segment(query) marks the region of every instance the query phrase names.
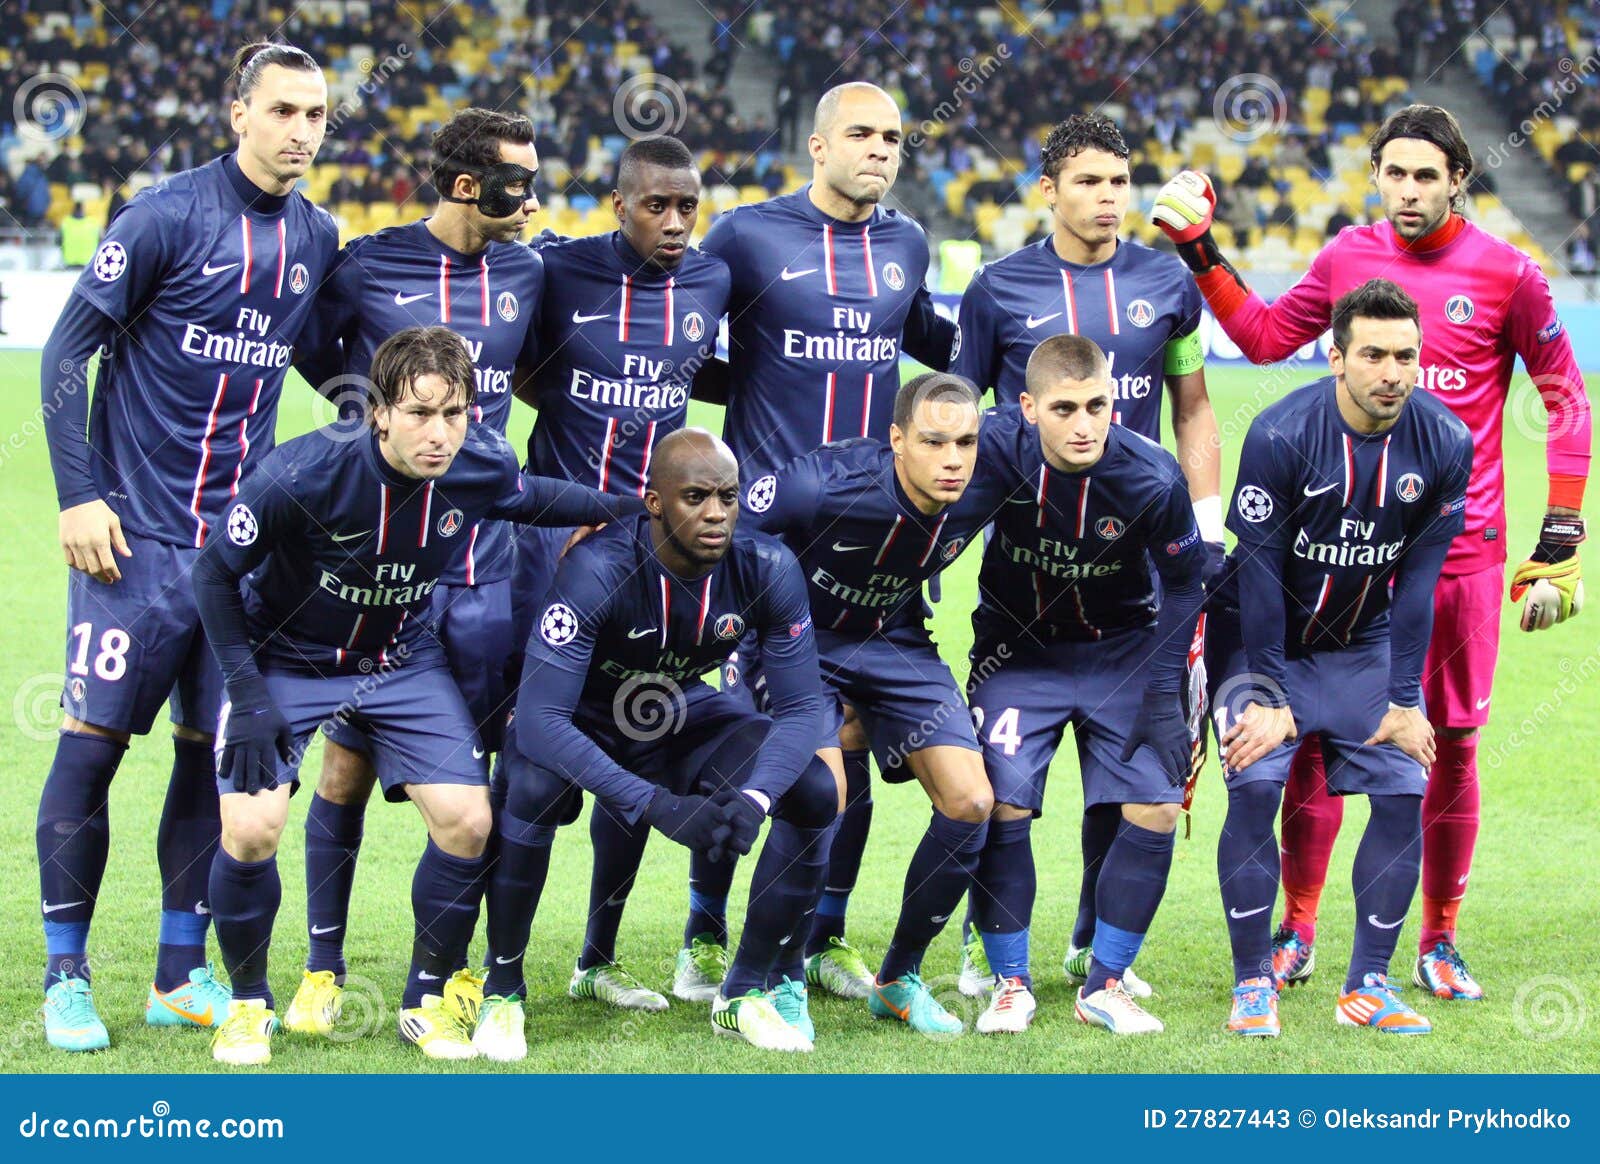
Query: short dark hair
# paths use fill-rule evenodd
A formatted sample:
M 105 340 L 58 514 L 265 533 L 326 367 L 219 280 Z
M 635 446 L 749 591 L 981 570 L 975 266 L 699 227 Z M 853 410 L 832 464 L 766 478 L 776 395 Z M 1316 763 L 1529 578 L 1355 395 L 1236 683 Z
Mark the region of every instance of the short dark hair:
M 1028 361 L 1025 372 L 1025 386 L 1030 395 L 1037 397 L 1048 387 L 1063 381 L 1109 380 L 1109 366 L 1104 352 L 1093 340 L 1077 334 L 1058 334 L 1041 341 L 1035 348 Z
M 500 162 L 500 143 L 531 144 L 535 141 L 534 125 L 528 117 L 479 107 L 468 107 L 452 115 L 432 136 L 431 183 L 442 198 L 450 195 L 459 176 L 467 174 L 481 177 L 486 170 Z
M 1449 171 L 1461 174 L 1461 189 L 1452 205 L 1459 211 L 1464 207 L 1467 180 L 1474 171 L 1474 159 L 1460 125 L 1454 116 L 1442 107 L 1424 104 L 1411 104 L 1397 111 L 1388 117 L 1370 139 L 1370 159 L 1374 169 L 1379 165 L 1383 148 L 1396 138 L 1410 138 L 1422 140 L 1434 145 L 1446 155 Z
M 654 165 L 673 170 L 699 170 L 694 155 L 679 138 L 669 135 L 657 135 L 633 140 L 622 152 L 619 158 L 616 179 L 617 190 L 632 185 L 638 167 L 642 165 Z
M 369 369 L 369 395 L 372 408 L 383 406 L 393 407 L 400 402 L 408 390 L 421 376 L 438 375 L 455 390 L 462 392 L 467 406 L 476 401 L 476 379 L 471 358 L 461 336 L 443 325 L 406 328 L 389 336 L 375 351 Z
M 1357 318 L 1381 320 L 1397 320 L 1408 319 L 1418 326 L 1420 336 L 1420 319 L 1417 303 L 1399 286 L 1388 279 L 1374 278 L 1341 296 L 1334 305 L 1332 315 L 1332 329 L 1333 345 L 1343 353 L 1347 350 L 1351 335 L 1352 323 Z
M 955 374 L 940 372 L 927 372 L 919 375 L 901 385 L 895 397 L 893 409 L 893 424 L 904 432 L 908 431 L 917 407 L 925 401 L 932 401 L 942 406 L 953 405 L 960 407 L 970 406 L 981 414 L 981 394 L 969 380 Z
M 264 69 L 274 65 L 298 71 L 321 72 L 320 67 L 314 58 L 304 50 L 286 43 L 262 41 L 243 45 L 236 52 L 233 59 L 230 80 L 236 99 L 248 104 L 253 91 L 259 86 Z
M 1098 114 L 1075 114 L 1051 128 L 1045 139 L 1041 156 L 1042 173 L 1054 181 L 1067 160 L 1088 149 L 1100 150 L 1122 159 L 1128 159 L 1131 152 L 1118 126 L 1106 116 Z

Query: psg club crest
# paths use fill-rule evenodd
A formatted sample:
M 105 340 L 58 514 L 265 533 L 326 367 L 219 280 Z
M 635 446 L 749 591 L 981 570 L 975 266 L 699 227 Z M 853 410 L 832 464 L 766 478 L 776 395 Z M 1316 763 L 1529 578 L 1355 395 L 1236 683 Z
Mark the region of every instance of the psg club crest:
M 1424 482 L 1421 477 L 1412 471 L 1404 474 L 1398 479 L 1396 487 L 1396 495 L 1402 502 L 1409 503 L 1414 502 L 1422 495 Z
M 1132 301 L 1127 305 L 1126 314 L 1129 322 L 1138 328 L 1145 328 L 1154 322 L 1155 314 L 1152 304 L 1147 300 L 1141 298 Z
M 257 520 L 248 506 L 243 503 L 237 503 L 229 513 L 226 524 L 227 534 L 230 541 L 241 547 L 250 546 L 256 539 L 259 533 Z
M 1472 318 L 1475 310 L 1472 300 L 1468 296 L 1459 294 L 1450 297 L 1445 304 L 1445 314 L 1447 319 L 1454 324 L 1464 324 Z
M 1112 516 L 1106 516 L 1097 520 L 1094 531 L 1104 540 L 1115 540 L 1124 534 L 1125 524 L 1119 519 Z
M 107 241 L 101 245 L 93 260 L 92 268 L 97 278 L 104 282 L 112 282 L 121 277 L 127 267 L 128 259 L 124 247 L 116 241 Z
M 518 301 L 513 293 L 509 291 L 502 291 L 496 298 L 496 309 L 502 320 L 509 323 L 517 318 L 519 311 Z
M 73 703 L 82 704 L 86 698 L 86 684 L 82 678 L 74 677 L 69 684 L 69 698 Z
M 290 270 L 288 283 L 291 292 L 296 295 L 302 295 L 309 286 L 309 271 L 303 263 L 295 263 Z
M 1240 515 L 1246 520 L 1252 523 L 1260 523 L 1270 517 L 1273 511 L 1273 500 L 1260 486 L 1248 485 L 1240 489 L 1237 496 L 1237 505 Z
M 565 604 L 557 602 L 551 605 L 546 609 L 540 619 L 539 628 L 541 636 L 550 646 L 561 646 L 571 641 L 577 633 L 577 619 L 571 608 Z
M 743 634 L 745 627 L 744 620 L 738 615 L 729 613 L 718 616 L 714 624 L 714 633 L 719 640 L 736 640 Z
M 957 538 L 947 543 L 941 550 L 941 557 L 943 561 L 950 562 L 960 553 L 966 543 L 966 538 Z
M 689 312 L 682 321 L 682 335 L 691 342 L 698 342 L 705 335 L 705 328 L 702 316 L 697 312 Z
M 883 267 L 883 276 L 885 284 L 893 291 L 901 291 L 905 285 L 905 275 L 901 266 L 896 262 L 890 261 Z
M 465 517 L 459 508 L 452 508 L 440 516 L 436 525 L 438 534 L 443 537 L 453 537 L 462 527 Z
M 770 508 L 775 498 L 776 482 L 775 475 L 769 474 L 753 483 L 746 495 L 746 508 L 755 513 L 762 513 Z

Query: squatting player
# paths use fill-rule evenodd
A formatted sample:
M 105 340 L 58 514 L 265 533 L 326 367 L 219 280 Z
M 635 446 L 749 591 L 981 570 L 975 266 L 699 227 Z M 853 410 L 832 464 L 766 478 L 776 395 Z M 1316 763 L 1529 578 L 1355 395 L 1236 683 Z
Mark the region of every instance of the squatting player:
M 656 445 L 684 424 L 695 373 L 713 357 L 719 323 L 726 310 L 731 277 L 723 260 L 690 245 L 700 207 L 701 179 L 693 154 L 675 137 L 661 136 L 634 141 L 621 152 L 612 203 L 619 227 L 606 235 L 558 240 L 542 247 L 548 286 L 538 325 L 540 356 L 523 394 L 539 410 L 528 451 L 529 470 L 621 495 L 643 496 Z M 569 987 L 570 995 L 631 1009 L 661 1010 L 669 1003 L 618 964 L 616 938 L 631 882 L 650 830 L 632 826 L 602 807 L 590 815 L 593 868 L 586 935 Z M 571 530 L 528 527 L 518 541 L 518 659 Z
M 923 954 L 969 887 L 994 804 L 967 705 L 927 628 L 921 587 L 976 540 L 1007 499 L 986 431 L 980 443 L 980 396 L 968 381 L 943 373 L 928 373 L 897 390 L 889 442 L 861 439 L 829 444 L 752 483 L 744 503 L 752 521 L 785 540 L 805 569 L 824 685 L 834 706 L 822 755 L 842 769 L 836 735 L 846 701 L 856 709 L 881 769 L 891 780 L 900 769 L 920 783 L 933 805 L 931 820 L 908 866 L 897 926 L 868 1000 L 874 1017 L 900 1019 L 922 1034 L 958 1034 L 963 1023 L 944 1009 L 919 974 Z M 812 1029 L 798 948 L 775 971 L 774 996 L 781 1012 L 808 1032 Z M 691 915 L 688 934 L 722 919 Z
M 1201 299 L 1192 277 L 1178 259 L 1119 236 L 1130 194 L 1129 149 L 1118 126 L 1100 114 L 1078 114 L 1053 127 L 1044 142 L 1039 187 L 1052 212 L 1052 232 L 1044 239 L 980 269 L 963 295 L 960 312 L 962 345 L 951 368 L 984 390 L 992 388 L 999 404 L 1014 404 L 1025 389 L 1026 365 L 1039 342 L 1056 334 L 1075 334 L 1090 337 L 1107 357 L 1115 395 L 1111 420 L 1156 443 L 1161 440 L 1162 388 L 1172 397 L 1172 431 L 1207 555 L 1208 575 L 1220 567 L 1224 550 L 1217 425 L 1207 393 L 1199 333 Z M 1081 825 L 1082 873 L 1078 914 L 1064 964 L 1068 978 L 1076 986 L 1086 982 L 1096 920 L 1096 879 L 1122 821 L 1114 803 L 1086 808 Z M 964 992 L 981 993 L 990 983 L 972 942 L 960 985 Z M 1130 968 L 1121 981 L 1138 997 L 1152 991 Z
M 929 263 L 926 235 L 914 220 L 880 205 L 898 175 L 903 128 L 900 110 L 887 92 L 867 82 L 849 82 L 826 91 L 817 104 L 808 149 L 813 163 L 812 180 L 801 190 L 719 216 L 702 245 L 726 261 L 732 273 L 725 436 L 738 458 L 746 486 L 823 443 L 854 437 L 887 440 L 903 352 L 939 371 L 947 367 L 957 342 L 956 326 L 936 313 L 924 282 Z M 809 980 L 845 997 L 866 998 L 873 986 L 872 975 L 859 953 L 844 943 L 846 908 L 860 865 L 872 814 L 868 744 L 859 726 L 848 718 L 842 739 L 847 785 L 844 817 L 833 843 L 827 887 L 807 944 Z M 682 951 L 676 993 L 692 999 L 714 988 L 723 949 L 711 937 Z M 725 900 L 726 888 L 691 871 L 691 905 Z M 759 688 L 757 662 L 747 648 L 741 652 L 742 681 Z
M 222 688 L 193 600 L 188 572 L 248 471 L 273 444 L 278 399 L 290 356 L 338 243 L 334 221 L 293 190 L 319 150 L 325 131 L 326 83 L 313 57 L 287 44 L 253 44 L 235 55 L 231 124 L 240 141 L 236 152 L 158 183 L 133 199 L 116 215 L 45 345 L 41 380 L 50 452 L 60 507 L 60 541 L 70 568 L 63 730 L 39 803 L 37 839 L 47 958 L 44 1029 L 51 1047 L 94 1051 L 110 1043 L 91 996 L 86 942 L 108 852 L 107 792 L 132 735 L 148 733 L 161 703 L 171 698 L 174 766 L 157 834 L 162 910 L 156 972 L 144 1013 L 150 1025 L 210 1027 L 222 1021 L 229 994 L 209 974 L 205 952 L 209 897 L 206 874 L 219 829 L 211 745 Z M 91 415 L 87 387 L 88 359 L 103 349 Z
M 602 529 L 563 556 L 530 638 L 506 756 L 508 781 L 489 916 L 490 962 L 476 1044 L 491 1059 L 511 1061 L 526 1056 L 522 970 L 532 919 L 542 892 L 556 827 L 576 817 L 580 787 L 629 826 L 643 823 L 716 860 L 723 850 L 749 852 L 765 815 L 774 819 L 753 877 L 741 943 L 712 1006 L 712 1029 L 770 1051 L 811 1051 L 813 1042 L 781 1017 L 765 990 L 770 971 L 803 923 L 821 887 L 828 835 L 837 811 L 836 777 L 814 754 L 821 737 L 823 703 L 804 581 L 793 555 L 773 539 L 738 528 L 738 466 L 726 445 L 702 429 L 681 429 L 659 442 L 643 498 L 649 514 Z M 731 646 L 749 629 L 755 632 L 766 658 L 771 719 L 699 679 L 725 661 Z
M 296 366 L 327 394 L 359 411 L 367 406 L 366 382 L 374 353 L 384 340 L 407 327 L 438 324 L 462 336 L 474 364 L 475 398 L 469 420 L 503 435 L 510 415 L 515 371 L 535 360 L 536 320 L 545 283 L 540 255 L 516 241 L 538 206 L 532 185 L 539 164 L 529 119 L 475 107 L 454 114 L 432 137 L 432 180 L 442 198 L 431 218 L 353 240 L 344 248 L 318 298 L 317 315 L 297 351 Z M 283 1020 L 292 1032 L 329 1035 L 337 1018 L 345 969 L 344 940 L 365 808 L 374 779 L 367 738 L 351 725 L 329 727 L 321 777 L 307 813 L 305 837 L 308 949 L 305 977 Z M 499 752 L 507 701 L 507 672 L 517 651 L 512 620 L 512 538 L 508 524 L 488 520 L 464 532 L 423 616 L 443 645 L 455 682 L 468 701 L 485 751 Z M 447 983 L 446 994 L 479 992 L 470 975 L 458 974 Z
M 1030 835 L 1032 820 L 1041 813 L 1046 776 L 1067 724 L 1073 725 L 1087 814 L 1111 813 L 1116 824 L 1094 877 L 1092 928 L 1080 944 L 1091 948 L 1074 1008 L 1079 1019 L 1121 1034 L 1160 1032 L 1163 1024 L 1139 1005 L 1125 983 L 1164 893 L 1190 760 L 1189 734 L 1180 691 L 1203 591 L 1201 577 L 1206 556 L 1184 475 L 1170 452 L 1111 420 L 1118 401 L 1109 361 L 1092 339 L 1058 334 L 1034 347 L 1019 404 L 990 415 L 985 424 L 1003 450 L 997 459 L 1025 503 L 1006 505 L 995 521 L 980 575 L 968 693 L 997 807 L 972 887 L 973 910 L 996 988 L 976 1027 L 982 1033 L 1024 1031 L 1035 1013 L 1027 944 L 1036 883 Z
M 1529 256 L 1465 220 L 1459 212 L 1474 161 L 1455 118 L 1439 107 L 1414 104 L 1391 115 L 1371 141 L 1372 174 L 1384 206 L 1384 222 L 1346 229 L 1320 252 L 1297 285 L 1269 305 L 1247 288 L 1218 250 L 1209 232 L 1215 198 L 1205 177 L 1187 171 L 1164 186 L 1153 216 L 1195 272 L 1199 287 L 1228 335 L 1256 363 L 1282 359 L 1322 334 L 1337 298 L 1376 275 L 1395 281 L 1419 303 L 1424 341 L 1417 381 L 1468 423 L 1477 453 L 1465 527 L 1446 560 L 1435 601 L 1438 637 L 1423 674 L 1425 704 L 1438 736 L 1424 800 L 1423 917 L 1414 982 L 1443 999 L 1481 999 L 1482 992 L 1456 948 L 1456 923 L 1479 826 L 1478 729 L 1487 721 L 1499 639 L 1498 597 L 1506 556 L 1502 422 L 1515 358 L 1520 356 L 1549 413 L 1547 461 L 1550 482 L 1546 518 L 1535 550 L 1513 575 L 1513 602 L 1537 579 L 1548 579 L 1562 594 L 1559 619 L 1576 612 L 1580 571 L 1576 548 L 1585 535 L 1580 510 L 1590 457 L 1591 417 L 1584 386 L 1542 272 Z M 1274 940 L 1274 973 L 1280 982 L 1302 981 L 1311 974 L 1317 909 L 1343 802 L 1325 794 L 1315 749 L 1307 749 L 1289 784 L 1283 813 L 1285 917 Z
M 515 455 L 498 432 L 467 422 L 476 399 L 475 370 L 463 339 L 445 327 L 406 328 L 381 344 L 370 362 L 370 421 L 350 419 L 293 440 L 272 453 L 249 478 L 193 571 L 196 601 L 228 692 L 218 724 L 222 835 L 209 875 L 218 941 L 233 989 L 228 1014 L 213 1037 L 213 1058 L 230 1066 L 267 1063 L 276 1022 L 266 960 L 281 890 L 275 855 L 304 746 L 319 725 L 335 719 L 361 728 L 387 799 L 415 802 L 430 834 L 411 887 L 415 934 L 399 1020 L 399 1034 L 434 1059 L 466 1059 L 477 1054 L 458 1008 L 441 995 L 471 935 L 487 871 L 485 843 L 491 829 L 486 764 L 471 712 L 450 673 L 445 650 L 425 617 L 442 575 L 459 557 L 461 540 L 487 519 L 564 524 L 606 521 L 638 510 L 638 500 L 609 497 L 570 483 L 520 475 Z
M 1280 1030 L 1272 958 L 1271 912 L 1277 891 L 1279 861 L 1272 827 L 1301 733 L 1317 732 L 1328 786 L 1333 795 L 1366 794 L 1371 815 L 1354 860 L 1355 936 L 1348 974 L 1336 1006 L 1337 1022 L 1400 1034 L 1427 1034 L 1432 1025 L 1403 1002 L 1386 974 L 1415 889 L 1422 856 L 1422 796 L 1436 748 L 1421 677 L 1434 616 L 1434 590 L 1452 541 L 1463 529 L 1474 446 L 1467 426 L 1430 393 L 1415 394 L 1422 340 L 1417 302 L 1389 280 L 1375 279 L 1341 296 L 1334 306 L 1328 375 L 1262 410 L 1246 434 L 1228 526 L 1239 538 L 1207 643 L 1216 722 L 1229 801 L 1218 849 L 1218 871 L 1234 962 L 1234 1004 L 1226 1029 L 1244 1036 L 1276 1036 Z

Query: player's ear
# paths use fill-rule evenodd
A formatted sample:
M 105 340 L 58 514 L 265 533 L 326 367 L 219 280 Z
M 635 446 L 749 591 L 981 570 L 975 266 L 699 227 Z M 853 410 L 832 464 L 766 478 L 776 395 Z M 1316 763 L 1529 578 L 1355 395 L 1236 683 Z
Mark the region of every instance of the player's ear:
M 242 138 L 246 132 L 248 108 L 244 101 L 236 98 L 230 103 L 230 122 L 233 132 Z
M 1041 173 L 1038 183 L 1038 187 L 1041 195 L 1052 210 L 1055 208 L 1056 188 L 1054 180 L 1048 175 Z
M 620 190 L 614 189 L 611 195 L 612 208 L 615 216 L 619 224 L 623 223 L 624 217 L 625 202 Z

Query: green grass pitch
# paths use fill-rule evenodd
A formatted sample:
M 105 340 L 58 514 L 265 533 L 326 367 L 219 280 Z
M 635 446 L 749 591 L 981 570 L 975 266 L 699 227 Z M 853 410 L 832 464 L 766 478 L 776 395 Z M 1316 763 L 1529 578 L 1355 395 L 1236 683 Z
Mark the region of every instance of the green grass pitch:
M 1483 738 L 1484 826 L 1462 924 L 1462 945 L 1489 994 L 1483 1005 L 1419 1001 L 1436 1028 L 1429 1040 L 1395 1040 L 1334 1025 L 1333 994 L 1349 950 L 1352 909 L 1348 867 L 1366 814 L 1361 801 L 1350 804 L 1322 912 L 1317 979 L 1283 999 L 1283 1039 L 1245 1042 L 1222 1034 L 1231 981 L 1213 857 L 1224 797 L 1214 760 L 1200 787 L 1191 838 L 1179 840 L 1169 889 L 1137 968 L 1158 990 L 1150 1008 L 1168 1025 L 1164 1036 L 1122 1041 L 1076 1023 L 1060 965 L 1077 899 L 1079 793 L 1070 746 L 1059 757 L 1034 842 L 1041 883 L 1032 936 L 1040 1015 L 1027 1035 L 936 1043 L 869 1018 L 865 1006 L 814 995 L 818 1050 L 808 1058 L 773 1057 L 711 1034 L 705 1008 L 675 1002 L 665 1015 L 633 1015 L 567 999 L 564 988 L 580 943 L 589 869 L 586 826 L 562 830 L 528 957 L 530 1058 L 516 1069 L 534 1072 L 774 1071 L 867 1072 L 1522 1072 L 1600 1070 L 1600 932 L 1595 925 L 1594 823 L 1600 819 L 1600 611 L 1539 637 L 1520 635 L 1508 603 L 1492 721 Z M 0 691 L 11 703 L 2 779 L 10 808 L 0 826 L 0 1048 L 0 1072 L 187 1072 L 212 1068 L 205 1033 L 146 1029 L 141 1012 L 152 969 L 159 903 L 153 839 L 171 758 L 163 730 L 134 743 L 113 789 L 111 858 L 92 941 L 97 999 L 114 1044 L 100 1055 L 70 1056 L 46 1049 L 37 1017 L 42 959 L 33 832 L 37 793 L 52 757 L 63 649 L 65 583 L 45 441 L 37 423 L 38 353 L 0 352 L 0 478 L 7 534 L 0 546 L 6 612 Z M 424 831 L 413 810 L 375 802 L 369 817 L 350 929 L 351 990 L 338 1043 L 279 1038 L 270 1070 L 292 1072 L 438 1071 L 397 1039 L 393 1021 L 410 945 L 409 883 Z M 906 862 L 929 814 L 915 786 L 877 786 L 874 832 L 851 909 L 850 936 L 872 959 L 880 956 L 891 932 Z M 687 851 L 655 836 L 622 928 L 620 955 L 644 980 L 665 989 L 682 932 Z M 1511 507 L 1509 550 L 1516 561 L 1531 548 L 1545 495 L 1538 406 L 1525 382 L 1514 390 L 1505 448 Z M 1224 493 L 1246 423 L 1262 403 L 1319 373 L 1310 367 L 1292 376 L 1278 370 L 1213 369 L 1208 379 L 1226 440 Z M 305 950 L 301 801 L 283 839 L 284 900 L 271 965 L 281 1007 L 294 992 Z M 964 675 L 978 556 L 968 553 L 946 576 L 935 632 L 958 677 Z M 952 924 L 930 950 L 923 972 L 971 1024 L 978 1006 L 954 994 L 959 939 Z M 329 418 L 297 380 L 285 389 L 279 433 L 287 437 Z M 1417 909 L 1401 938 L 1396 974 L 1409 979 Z M 737 931 L 752 863 L 747 861 L 729 904 Z M 518 408 L 513 439 L 521 445 L 532 415 Z M 481 1062 L 460 1070 L 504 1070 Z

